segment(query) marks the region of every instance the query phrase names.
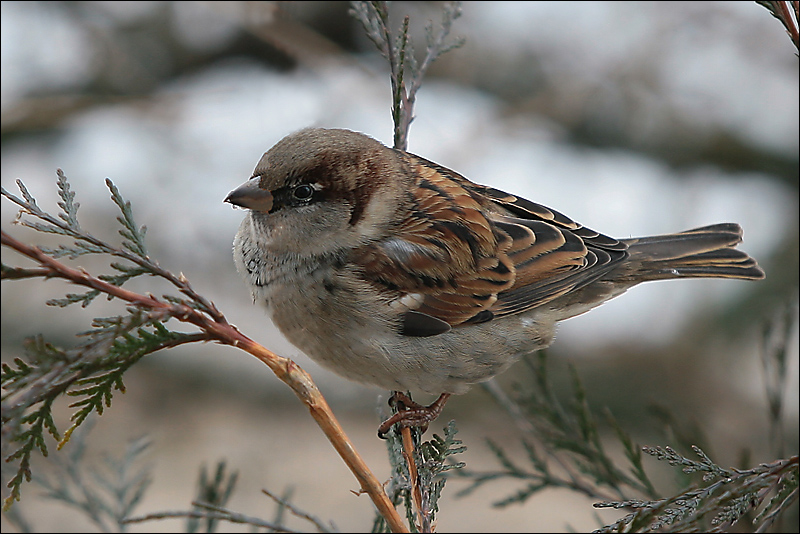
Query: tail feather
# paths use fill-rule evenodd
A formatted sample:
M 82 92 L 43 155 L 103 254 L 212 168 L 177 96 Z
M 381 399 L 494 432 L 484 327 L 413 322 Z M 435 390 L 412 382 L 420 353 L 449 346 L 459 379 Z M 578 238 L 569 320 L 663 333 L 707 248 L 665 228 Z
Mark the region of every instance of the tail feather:
M 639 280 L 653 280 L 690 277 L 715 277 L 757 280 L 765 278 L 765 274 L 756 261 L 744 252 L 732 248 L 742 241 L 742 228 L 736 223 L 722 223 L 685 231 L 680 233 L 624 240 L 628 246 L 631 264 L 636 266 L 635 275 Z

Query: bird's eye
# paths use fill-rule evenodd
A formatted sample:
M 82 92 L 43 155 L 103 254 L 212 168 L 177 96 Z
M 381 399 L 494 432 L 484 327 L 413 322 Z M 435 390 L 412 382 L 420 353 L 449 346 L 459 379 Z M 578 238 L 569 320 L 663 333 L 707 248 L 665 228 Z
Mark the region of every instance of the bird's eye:
M 305 184 L 295 187 L 292 193 L 295 199 L 302 201 L 306 201 L 310 200 L 313 196 L 315 190 L 312 186 Z

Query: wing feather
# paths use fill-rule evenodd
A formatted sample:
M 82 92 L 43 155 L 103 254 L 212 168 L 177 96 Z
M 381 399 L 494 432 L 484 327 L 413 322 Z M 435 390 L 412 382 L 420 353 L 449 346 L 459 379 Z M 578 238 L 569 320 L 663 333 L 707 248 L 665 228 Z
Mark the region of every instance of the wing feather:
M 437 322 L 443 321 L 451 326 L 484 322 L 494 317 L 518 313 L 534 308 L 601 277 L 627 256 L 627 244 L 586 228 L 557 211 L 496 189 L 475 184 L 451 170 L 411 154 L 399 152 L 417 183 L 406 195 L 406 217 L 389 238 L 367 244 L 358 249 L 353 260 L 359 267 L 364 277 L 382 292 L 393 307 L 413 312 L 414 328 L 407 328 L 408 335 L 430 335 L 445 331 Z M 424 327 L 424 317 L 431 318 L 429 327 Z

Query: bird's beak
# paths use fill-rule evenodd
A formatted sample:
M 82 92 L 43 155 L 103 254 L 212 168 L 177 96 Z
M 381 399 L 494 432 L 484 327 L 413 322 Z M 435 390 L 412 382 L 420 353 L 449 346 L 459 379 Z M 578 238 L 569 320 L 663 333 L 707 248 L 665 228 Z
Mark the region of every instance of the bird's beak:
M 260 177 L 254 177 L 237 188 L 228 194 L 224 201 L 239 207 L 245 208 L 256 211 L 268 212 L 272 209 L 273 197 L 270 192 L 259 187 Z

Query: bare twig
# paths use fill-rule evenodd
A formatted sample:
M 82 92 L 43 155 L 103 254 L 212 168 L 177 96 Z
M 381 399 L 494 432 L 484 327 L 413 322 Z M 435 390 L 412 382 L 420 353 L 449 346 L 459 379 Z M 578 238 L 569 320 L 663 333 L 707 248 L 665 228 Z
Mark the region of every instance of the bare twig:
M 424 513 L 422 503 L 421 490 L 419 486 L 419 476 L 414 455 L 415 447 L 411 428 L 405 426 L 401 431 L 403 447 L 403 455 L 408 466 L 412 500 L 418 520 L 418 527 L 421 532 L 431 532 L 431 527 L 430 522 Z
M 302 531 L 294 530 L 254 517 L 230 511 L 224 511 L 216 512 L 200 510 L 193 510 L 189 511 L 169 511 L 152 513 L 142 516 L 124 519 L 122 523 L 126 524 L 141 523 L 156 520 L 183 518 L 210 519 L 229 521 L 235 523 L 247 524 L 253 526 L 266 528 L 276 532 L 284 532 L 293 533 Z
M 326 525 L 322 520 L 311 514 L 297 508 L 286 500 L 275 495 L 265 489 L 260 490 L 278 504 L 286 508 L 294 515 L 310 522 L 314 524 L 320 532 L 328 532 L 332 530 L 330 525 Z

